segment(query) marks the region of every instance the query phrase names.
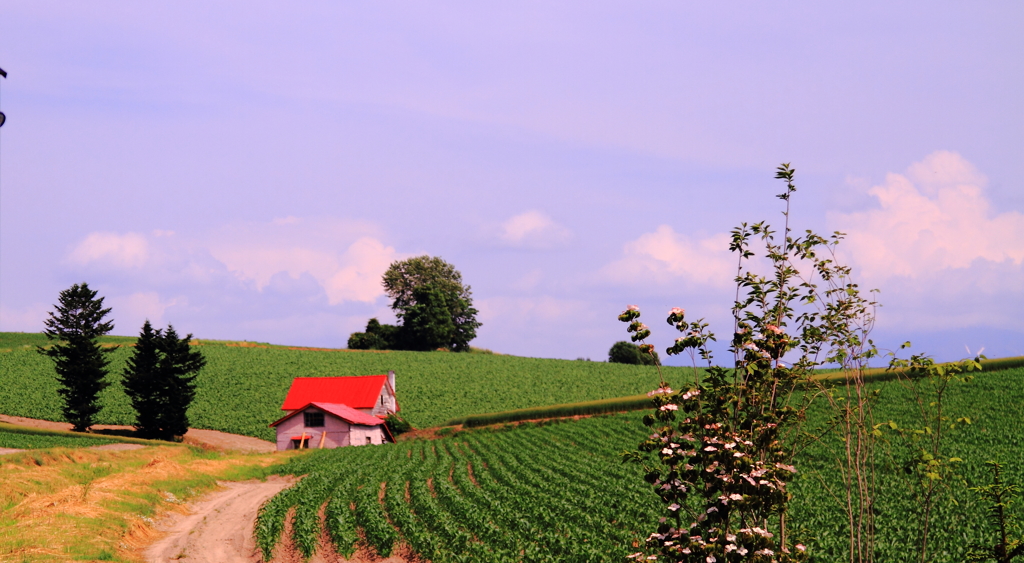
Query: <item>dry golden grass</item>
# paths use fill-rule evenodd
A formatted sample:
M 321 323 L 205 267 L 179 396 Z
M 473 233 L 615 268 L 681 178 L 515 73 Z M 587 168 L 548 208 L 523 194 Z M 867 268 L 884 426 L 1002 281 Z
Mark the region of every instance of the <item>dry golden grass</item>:
M 154 540 L 153 517 L 168 510 L 184 510 L 184 501 L 214 488 L 218 479 L 244 479 L 266 475 L 268 466 L 285 460 L 288 456 L 266 455 L 223 454 L 179 446 L 161 446 L 129 451 L 105 451 L 64 449 L 0 456 L 0 558 L 0 562 L 45 561 L 140 561 L 140 548 Z

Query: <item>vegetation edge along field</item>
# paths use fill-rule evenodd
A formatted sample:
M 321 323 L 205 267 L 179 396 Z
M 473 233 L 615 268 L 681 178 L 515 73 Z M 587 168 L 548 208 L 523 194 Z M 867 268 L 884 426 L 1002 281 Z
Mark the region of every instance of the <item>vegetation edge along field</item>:
M 609 399 L 643 393 L 658 386 L 658 371 L 655 367 L 572 360 L 543 359 L 483 353 L 383 351 L 349 351 L 199 340 L 199 348 L 207 358 L 207 365 L 196 378 L 197 396 L 188 413 L 192 428 L 205 428 L 268 439 L 274 436 L 269 424 L 283 415 L 280 406 L 294 377 L 382 374 L 392 370 L 397 374 L 396 389 L 402 416 L 417 428 L 437 426 L 448 420 L 473 414 L 574 402 Z M 0 413 L 58 421 L 62 420 L 52 362 L 36 352 L 33 343 L 16 342 L 18 337 L 40 338 L 36 335 L 0 334 L 0 359 L 0 380 L 11 383 L 0 387 Z M 110 386 L 99 395 L 103 408 L 95 421 L 100 424 L 133 424 L 133 412 L 119 380 L 132 348 L 123 340 L 110 352 Z M 680 367 L 663 367 L 662 372 L 670 384 L 679 386 L 690 380 L 692 370 Z
M 274 433 L 267 425 L 283 415 L 280 406 L 294 377 L 381 374 L 393 369 L 397 374 L 397 392 L 402 416 L 419 429 L 474 415 L 546 407 L 596 401 L 637 401 L 642 394 L 658 386 L 658 371 L 655 367 L 572 360 L 544 359 L 482 353 L 382 351 L 358 351 L 273 345 L 263 343 L 198 340 L 198 345 L 209 362 L 197 379 L 197 398 L 188 412 L 192 427 L 217 430 L 272 440 Z M 0 413 L 56 421 L 62 420 L 52 362 L 35 352 L 35 346 L 47 342 L 40 333 L 0 333 L 0 360 Z M 102 410 L 96 421 L 101 424 L 133 424 L 133 413 L 119 380 L 134 338 L 105 336 L 101 342 L 117 347 L 110 353 L 110 385 L 101 395 Z M 661 370 L 667 382 L 678 389 L 692 381 L 692 368 L 662 366 Z M 1005 360 L 988 360 L 993 366 Z

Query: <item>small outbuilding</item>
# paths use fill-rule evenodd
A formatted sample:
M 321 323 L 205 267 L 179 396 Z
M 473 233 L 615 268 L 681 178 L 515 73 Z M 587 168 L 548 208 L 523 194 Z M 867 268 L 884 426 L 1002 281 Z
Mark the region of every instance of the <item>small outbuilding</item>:
M 392 440 L 382 419 L 399 410 L 396 396 L 394 371 L 384 375 L 340 377 L 300 377 L 294 379 L 282 407 L 288 414 L 270 425 L 276 429 L 278 450 L 310 448 L 334 448 L 355 445 L 381 444 Z

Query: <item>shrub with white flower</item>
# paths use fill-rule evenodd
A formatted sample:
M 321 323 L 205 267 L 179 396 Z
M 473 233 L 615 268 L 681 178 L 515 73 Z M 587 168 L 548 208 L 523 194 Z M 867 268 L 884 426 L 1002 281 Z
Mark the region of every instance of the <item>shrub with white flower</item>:
M 796 323 L 806 332 L 806 320 L 796 319 L 790 302 L 798 297 L 791 257 L 807 250 L 806 240 L 790 238 L 787 224 L 784 244 L 775 244 L 772 232 L 763 222 L 749 227 L 745 224 L 733 231 L 731 249 L 740 255 L 736 281 L 747 293 L 734 304 L 735 326 L 731 343 L 736 365 L 732 370 L 714 366 L 708 343 L 716 339 L 702 320 L 687 322 L 683 308 L 672 308 L 666 321 L 682 334 L 666 351 L 668 355 L 687 354 L 693 359 L 695 386 L 671 394 L 664 383 L 650 395 L 656 410 L 643 419 L 653 431 L 636 452 L 626 454 L 624 459 L 642 463 L 647 470 L 646 479 L 665 503 L 666 514 L 656 532 L 648 536 L 645 550 L 629 557 L 693 563 L 777 562 L 790 563 L 808 560 L 806 546 L 787 537 L 786 507 L 790 497 L 786 487 L 797 471 L 793 464 L 793 443 L 787 433 L 802 415 L 802 408 L 790 406 L 811 362 L 805 358 L 792 365 L 781 363 L 782 356 L 800 345 L 800 339 L 786 333 L 787 323 Z M 743 271 L 743 261 L 754 255 L 748 248 L 752 235 L 763 239 L 775 272 L 768 278 Z M 627 324 L 634 342 L 641 342 L 652 334 L 637 306 L 629 306 L 618 318 Z M 793 190 L 792 169 L 784 164 L 776 177 L 787 180 L 787 192 L 779 197 L 787 202 Z M 709 365 L 702 373 L 695 368 L 698 357 Z M 654 350 L 651 345 L 641 343 L 641 349 Z

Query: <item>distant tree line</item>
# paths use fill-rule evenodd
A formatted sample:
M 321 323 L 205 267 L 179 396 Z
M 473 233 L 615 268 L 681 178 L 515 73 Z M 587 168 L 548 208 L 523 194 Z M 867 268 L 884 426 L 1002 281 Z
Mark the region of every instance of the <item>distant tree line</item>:
M 639 346 L 631 342 L 625 341 L 618 341 L 610 348 L 609 353 L 608 361 L 612 363 L 618 363 L 638 365 L 660 365 L 660 359 L 657 352 L 652 350 L 650 354 L 641 352 Z
M 375 317 L 370 319 L 364 332 L 351 333 L 347 344 L 349 349 L 372 350 L 403 350 L 426 351 L 442 349 L 453 351 L 470 351 L 470 341 L 476 337 L 476 331 L 482 324 L 476 320 L 477 310 L 472 306 L 471 287 L 463 284 L 461 273 L 443 259 L 424 255 L 392 263 L 381 279 L 385 292 L 392 300 L 391 306 L 399 321 L 398 325 L 381 324 Z

